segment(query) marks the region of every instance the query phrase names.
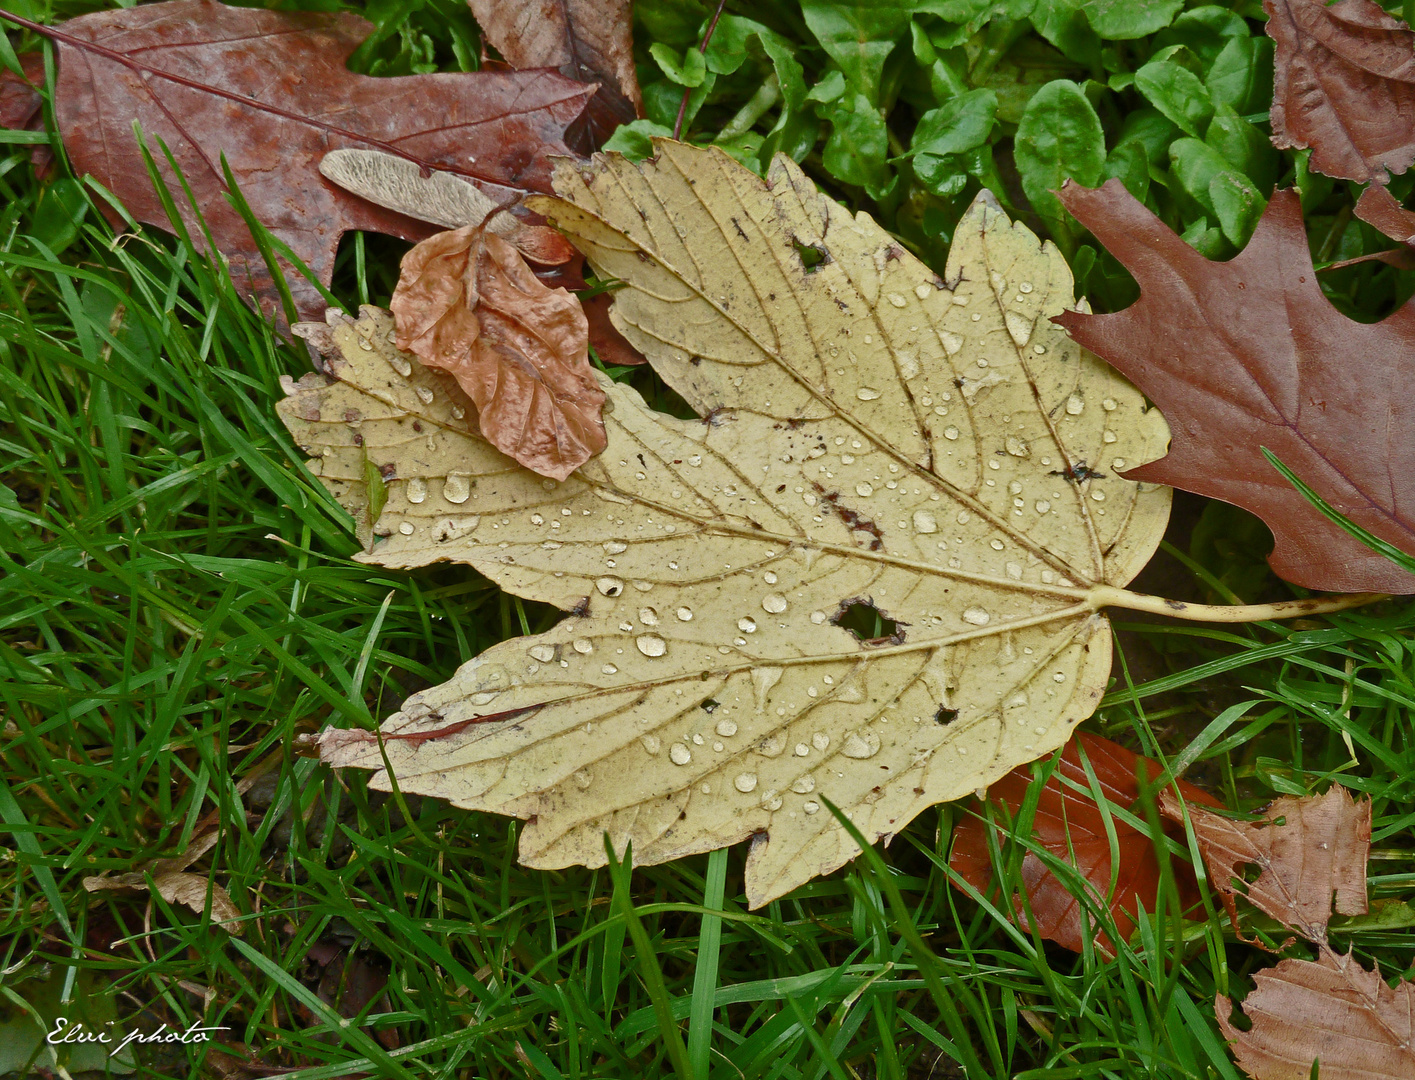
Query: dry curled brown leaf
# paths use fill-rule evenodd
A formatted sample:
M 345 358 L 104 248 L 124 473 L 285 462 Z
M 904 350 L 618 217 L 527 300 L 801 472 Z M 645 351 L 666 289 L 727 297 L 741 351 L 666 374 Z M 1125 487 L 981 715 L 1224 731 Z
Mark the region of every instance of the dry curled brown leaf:
M 1112 849 L 1105 818 L 1092 794 L 1081 751 L 1093 770 L 1105 798 L 1113 804 L 1139 813 L 1138 769 L 1143 767 L 1151 782 L 1162 773 L 1162 766 L 1109 740 L 1082 731 L 1066 746 L 1056 769 L 1042 789 L 1032 827 L 1032 839 L 1052 855 L 1074 867 L 1094 892 L 1097 903 L 1107 908 L 1122 938 L 1134 931 L 1138 910 L 1156 911 L 1161 868 L 1150 836 L 1112 816 L 1116 843 Z M 1029 852 L 1022 859 L 1021 874 L 1034 924 L 1041 935 L 1079 953 L 1084 947 L 1082 907 L 1073 890 L 1062 884 L 1039 857 Z M 998 844 L 1006 843 L 1006 834 L 980 817 L 969 816 L 955 829 L 949 866 L 985 894 L 995 882 L 987 829 L 998 829 Z M 1017 814 L 1032 780 L 1032 767 L 1022 765 L 988 788 L 988 798 Z M 1185 909 L 1198 901 L 1197 883 L 1187 863 L 1171 862 Z M 1186 804 L 1217 805 L 1204 791 L 1180 781 Z M 1100 947 L 1114 953 L 1114 945 L 1090 918 L 1090 927 Z M 1013 908 L 1020 925 L 1028 925 L 1021 897 L 1013 897 Z
M 451 372 L 476 407 L 481 434 L 499 450 L 542 475 L 562 480 L 605 446 L 606 435 L 600 415 L 605 399 L 588 360 L 588 325 L 578 300 L 564 289 L 551 290 L 539 281 L 513 245 L 478 225 L 438 234 L 419 244 L 403 258 L 401 277 L 391 304 L 398 325 L 397 345 L 417 355 L 427 365 Z
M 46 30 L 59 44 L 60 73 L 55 95 L 57 119 L 76 172 L 91 173 L 116 193 L 136 219 L 170 228 L 164 208 L 150 182 L 131 126 L 137 121 L 171 191 L 182 191 L 158 147 L 160 139 L 174 155 L 241 292 L 273 299 L 271 279 L 242 218 L 226 199 L 223 154 L 256 217 L 291 247 L 322 282 L 329 282 L 339 236 L 353 228 L 420 240 L 431 228 L 343 192 L 317 174 L 322 155 L 341 146 L 388 150 L 475 181 L 497 203 L 509 202 L 526 190 L 549 190 L 549 157 L 568 153 L 562 133 L 581 112 L 592 91 L 553 72 L 438 74 L 379 79 L 353 74 L 345 63 L 373 26 L 353 14 L 286 13 L 224 6 L 207 0 L 178 0 L 86 15 Z M 322 314 L 324 302 L 302 275 L 292 274 L 289 284 L 302 314 Z M 194 238 L 202 235 L 184 197 L 175 199 Z
M 1095 190 L 1068 183 L 1059 194 L 1065 206 L 1136 276 L 1141 299 L 1120 313 L 1096 316 L 1070 310 L 1057 319 L 1079 343 L 1105 358 L 1161 408 L 1172 428 L 1169 455 L 1126 473 L 1126 477 L 1176 486 L 1241 506 L 1263 517 L 1278 541 L 1269 561 L 1279 575 L 1308 589 L 1415 593 L 1415 577 L 1328 521 L 1268 463 L 1261 450 L 1266 447 L 1344 516 L 1395 546 L 1415 555 L 1415 358 L 1415 307 L 1407 305 L 1376 324 L 1360 324 L 1342 315 L 1322 294 L 1312 264 L 1298 198 L 1290 191 L 1275 192 L 1247 247 L 1229 262 L 1213 262 L 1198 254 L 1114 180 Z
M 1264 0 L 1270 17 L 1266 29 L 1276 43 L 1274 98 L 1271 113 L 1273 141 L 1279 148 L 1312 147 L 1311 167 L 1324 174 L 1353 180 L 1385 182 L 1389 174 L 1405 172 L 1415 155 L 1415 32 L 1370 0 L 1344 0 L 1328 7 L 1322 0 Z
M 1215 1001 L 1219 1028 L 1232 1046 L 1238 1064 L 1255 1080 L 1309 1080 L 1314 1060 L 1319 1062 L 1320 1080 L 1404 1080 L 1415 1075 L 1415 982 L 1401 981 L 1392 989 L 1377 971 L 1364 969 L 1351 955 L 1340 956 L 1323 947 L 1316 962 L 1289 958 L 1253 976 L 1255 988 L 1241 1004 L 1252 1028 L 1244 1032 L 1231 1023 L 1232 1001 L 1221 994 Z
M 515 69 L 554 67 L 570 79 L 600 84 L 568 142 L 585 154 L 601 146 L 619 124 L 634 120 L 642 110 L 633 57 L 631 0 L 467 0 L 486 38 Z
M 1234 821 L 1191 805 L 1189 815 L 1214 888 L 1219 891 L 1236 929 L 1238 925 L 1235 897 L 1242 894 L 1256 907 L 1314 942 L 1326 942 L 1328 923 L 1334 910 L 1348 916 L 1367 912 L 1366 871 L 1371 832 L 1371 800 L 1354 802 L 1345 788 L 1334 784 L 1324 796 L 1277 798 L 1257 822 Z M 1168 792 L 1162 798 L 1164 813 L 1175 818 L 1181 813 L 1178 804 Z M 1254 881 L 1243 885 L 1243 869 L 1252 864 L 1262 872 Z
M 216 844 L 220 834 L 213 831 L 193 840 L 184 853 L 174 858 L 149 861 L 135 871 L 114 875 L 87 876 L 82 883 L 87 892 L 123 889 L 148 891 L 150 876 L 152 886 L 167 903 L 182 903 L 200 915 L 205 909 L 209 889 L 211 920 L 232 934 L 240 934 L 244 928 L 240 921 L 241 913 L 225 888 L 203 874 L 187 872 L 187 868 Z

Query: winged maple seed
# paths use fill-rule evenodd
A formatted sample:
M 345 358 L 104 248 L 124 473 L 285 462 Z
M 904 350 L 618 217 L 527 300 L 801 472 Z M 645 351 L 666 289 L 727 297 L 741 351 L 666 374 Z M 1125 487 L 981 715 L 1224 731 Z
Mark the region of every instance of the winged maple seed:
M 456 384 L 394 348 L 392 319 L 367 307 L 357 321 L 334 316 L 327 372 L 295 383 L 279 411 L 319 475 L 376 543 L 361 559 L 394 568 L 463 560 L 507 590 L 572 612 L 550 632 L 496 644 L 439 686 L 415 695 L 375 733 L 327 729 L 319 743 L 327 762 L 378 770 L 370 783 L 386 789 L 390 765 L 402 789 L 527 819 L 519 854 L 528 866 L 603 865 L 604 838 L 648 864 L 753 838 L 745 882 L 754 907 L 857 855 L 856 845 L 823 806 L 828 798 L 871 840 L 895 834 L 926 806 L 971 792 L 1062 743 L 1099 700 L 1111 665 L 1106 603 L 1185 613 L 1187 606 L 1122 590 L 1156 547 L 1167 518 L 1169 489 L 1125 480 L 1116 472 L 1162 454 L 1168 428 L 1131 385 L 1071 342 L 1048 320 L 1073 301 L 1063 258 L 981 195 L 960 223 L 942 281 L 870 221 L 821 196 L 792 161 L 778 157 L 766 183 L 721 152 L 660 141 L 655 158 L 636 165 L 614 154 L 556 167 L 557 199 L 536 202 L 606 278 L 620 278 L 614 321 L 703 419 L 682 421 L 651 411 L 633 389 L 604 380 L 607 449 L 561 483 L 520 470 L 477 437 Z M 840 622 L 860 602 L 894 622 L 890 639 L 863 643 Z M 522 708 L 532 712 L 481 725 L 467 721 Z M 370 479 L 383 487 L 381 512 L 370 512 Z

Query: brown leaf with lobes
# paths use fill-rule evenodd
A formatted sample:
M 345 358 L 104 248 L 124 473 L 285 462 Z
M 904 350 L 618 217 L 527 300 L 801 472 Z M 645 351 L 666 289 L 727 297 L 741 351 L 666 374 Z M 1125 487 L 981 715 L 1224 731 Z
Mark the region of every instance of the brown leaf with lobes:
M 1276 44 L 1274 98 L 1271 113 L 1273 141 L 1279 148 L 1312 147 L 1311 167 L 1327 175 L 1361 181 L 1386 182 L 1389 173 L 1404 173 L 1415 156 L 1415 32 L 1370 0 L 1344 0 L 1328 7 L 1322 0 L 1264 0 L 1270 18 L 1265 28 Z
M 1179 487 L 1241 506 L 1264 518 L 1278 541 L 1269 561 L 1279 576 L 1310 589 L 1415 593 L 1415 577 L 1330 523 L 1273 469 L 1261 452 L 1265 446 L 1345 517 L 1404 551 L 1415 554 L 1415 309 L 1408 304 L 1377 324 L 1358 324 L 1337 311 L 1321 292 L 1312 264 L 1297 196 L 1288 190 L 1275 193 L 1246 248 L 1230 262 L 1210 262 L 1191 248 L 1114 180 L 1095 190 L 1068 183 L 1059 194 L 1064 204 L 1132 273 L 1142 289 L 1139 300 L 1119 314 L 1095 315 L 1069 310 L 1056 319 L 1076 341 L 1106 359 L 1161 408 L 1172 429 L 1169 455 L 1126 473 L 1127 477 Z
M 430 227 L 345 193 L 318 176 L 318 163 L 326 152 L 342 147 L 383 149 L 476 181 L 494 202 L 506 203 L 525 191 L 549 189 L 549 157 L 568 153 L 562 134 L 582 110 L 592 91 L 553 72 L 433 74 L 381 79 L 352 74 L 345 61 L 373 27 L 353 14 L 288 13 L 229 7 L 206 0 L 178 0 L 78 17 L 57 27 L 33 27 L 57 40 L 60 63 L 55 97 L 57 119 L 76 173 L 90 173 L 116 193 L 136 219 L 165 228 L 171 227 L 131 131 L 136 120 L 154 152 L 160 139 L 172 151 L 241 292 L 273 299 L 272 281 L 243 219 L 228 203 L 221 159 L 225 157 L 254 214 L 327 284 L 338 242 L 343 233 L 356 228 L 418 240 L 430 234 Z M 323 314 L 325 302 L 301 274 L 290 274 L 289 285 L 302 314 Z M 153 153 L 171 191 L 182 190 L 162 154 Z M 184 198 L 176 201 L 198 243 L 202 233 Z
M 1093 796 L 1081 753 L 1091 766 L 1106 800 L 1123 808 L 1135 810 L 1140 794 L 1136 768 L 1141 765 L 1152 782 L 1163 770 L 1159 762 L 1141 757 L 1112 741 L 1082 731 L 1065 748 L 1056 769 L 1042 789 L 1032 826 L 1032 839 L 1054 857 L 1073 866 L 1091 888 L 1095 902 L 1107 908 L 1121 936 L 1127 939 L 1135 927 L 1139 910 L 1156 911 L 1161 872 L 1153 841 L 1144 833 L 1113 816 L 1116 845 L 1112 847 L 1105 820 Z M 1075 952 L 1083 951 L 1082 904 L 1035 853 L 1024 854 L 1019 871 L 1035 926 L 1041 935 Z M 996 881 L 986 832 L 991 828 L 999 831 L 998 844 L 1006 844 L 1006 834 L 980 817 L 968 815 L 955 829 L 949 866 L 985 895 Z M 1020 810 L 1032 780 L 1032 768 L 1022 765 L 988 788 L 988 798 L 1005 806 L 1012 815 Z M 1185 910 L 1199 901 L 1196 879 L 1186 863 L 1170 862 Z M 1181 780 L 1185 802 L 1191 805 L 1217 805 L 1209 794 Z M 1115 946 L 1091 918 L 1090 927 L 1102 949 L 1114 954 Z M 1021 897 L 1012 897 L 1012 906 L 1019 925 L 1028 925 Z M 1173 827 L 1176 838 L 1183 832 Z
M 1241 1004 L 1252 1029 L 1241 1031 L 1231 1022 L 1232 1000 L 1220 994 L 1215 1001 L 1219 1029 L 1232 1045 L 1237 1062 L 1254 1080 L 1307 1080 L 1314 1075 L 1313 1063 L 1318 1061 L 1321 1080 L 1404 1080 L 1415 1075 L 1415 983 L 1405 980 L 1391 988 L 1378 971 L 1364 969 L 1351 955 L 1341 956 L 1322 946 L 1316 962 L 1289 958 L 1252 976 L 1256 987 Z
M 1324 796 L 1282 797 L 1273 802 L 1259 822 L 1234 821 L 1194 806 L 1189 809 L 1190 819 L 1214 887 L 1220 892 L 1235 928 L 1238 922 L 1234 896 L 1243 895 L 1259 909 L 1315 942 L 1326 942 L 1328 922 L 1334 910 L 1348 916 L 1367 912 L 1366 869 L 1371 837 L 1371 801 L 1367 798 L 1356 804 L 1345 788 L 1334 784 Z M 1162 807 L 1167 816 L 1179 817 L 1180 808 L 1170 793 L 1162 795 Z M 1252 864 L 1262 871 L 1256 880 L 1242 886 L 1242 870 Z
M 574 131 L 567 139 L 576 149 L 586 153 L 601 146 L 618 125 L 634 120 L 642 110 L 633 57 L 631 0 L 468 0 L 472 13 L 487 39 L 515 69 L 554 67 L 570 79 L 600 84 Z
M 419 356 L 426 365 L 450 371 L 475 405 L 482 435 L 499 450 L 540 474 L 562 480 L 605 446 L 606 436 L 600 415 L 605 399 L 588 360 L 588 325 L 578 300 L 564 289 L 551 290 L 539 281 L 512 244 L 479 226 L 469 226 L 424 240 L 404 257 L 401 276 L 391 304 L 397 322 L 397 345 Z

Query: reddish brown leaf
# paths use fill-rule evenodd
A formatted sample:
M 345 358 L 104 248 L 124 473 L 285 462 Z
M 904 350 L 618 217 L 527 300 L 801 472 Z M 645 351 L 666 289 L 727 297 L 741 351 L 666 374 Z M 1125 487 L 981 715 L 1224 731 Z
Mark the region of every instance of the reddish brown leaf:
M 18 56 L 24 74 L 23 78 L 6 68 L 0 68 L 0 128 L 15 130 L 36 129 L 39 125 L 42 100 L 36 87 L 42 85 L 44 80 L 44 67 L 42 54 L 37 53 L 26 53 Z
M 1250 1031 L 1239 1030 L 1228 1020 L 1233 1008 L 1229 998 L 1219 995 L 1215 1003 L 1220 1031 L 1232 1045 L 1238 1064 L 1255 1080 L 1310 1080 L 1313 1062 L 1318 1061 L 1321 1080 L 1402 1080 L 1415 1075 L 1415 983 L 1404 981 L 1391 988 L 1377 971 L 1365 969 L 1349 955 L 1340 957 L 1323 946 L 1317 962 L 1289 959 L 1253 975 L 1255 988 L 1241 1004 L 1252 1026 Z
M 347 194 L 318 176 L 319 159 L 339 147 L 382 149 L 473 180 L 499 205 L 527 190 L 549 190 L 549 158 L 568 153 L 562 135 L 590 97 L 590 90 L 553 72 L 441 74 L 375 79 L 348 72 L 345 60 L 373 27 L 353 14 L 293 14 L 225 6 L 206 0 L 176 0 L 79 17 L 47 32 L 59 40 L 60 72 L 56 96 L 58 120 L 76 171 L 95 174 L 139 220 L 166 227 L 166 216 L 149 180 L 130 126 L 138 120 L 195 237 L 201 235 L 158 148 L 159 138 L 171 149 L 241 290 L 270 297 L 270 279 L 240 216 L 227 203 L 220 156 L 224 155 L 255 214 L 327 284 L 340 235 L 353 228 L 417 239 L 430 235 L 430 227 Z M 316 290 L 296 274 L 289 281 L 303 315 L 320 315 L 325 307 Z
M 397 347 L 415 353 L 426 365 L 450 371 L 476 407 L 481 434 L 499 450 L 540 474 L 562 480 L 606 445 L 601 411 L 605 398 L 588 361 L 588 325 L 579 301 L 565 289 L 550 289 L 537 278 L 512 244 L 478 225 L 439 234 L 419 244 L 403 258 L 401 278 L 390 305 L 397 321 Z
M 1384 186 L 1372 183 L 1362 194 L 1355 205 L 1354 211 L 1356 216 L 1379 230 L 1390 238 L 1409 244 L 1415 237 L 1415 213 L 1405 210 Z
M 1114 180 L 1095 190 L 1068 183 L 1059 194 L 1064 204 L 1132 273 L 1141 287 L 1140 300 L 1118 314 L 1065 313 L 1057 319 L 1076 340 L 1108 361 L 1162 409 L 1173 433 L 1169 454 L 1124 476 L 1178 487 L 1242 506 L 1263 517 L 1278 541 L 1269 561 L 1278 575 L 1305 587 L 1330 591 L 1415 593 L 1415 577 L 1329 522 L 1273 469 L 1260 450 L 1265 446 L 1337 510 L 1357 524 L 1405 551 L 1415 552 L 1415 308 L 1407 305 L 1377 324 L 1358 324 L 1338 312 L 1320 293 L 1295 192 L 1275 192 L 1245 251 L 1229 262 L 1210 262 L 1185 243 Z
M 577 150 L 586 154 L 602 145 L 618 125 L 634 120 L 643 110 L 633 60 L 631 0 L 467 0 L 486 38 L 515 69 L 554 67 L 571 79 L 600 84 L 574 131 L 582 138 L 566 137 Z
M 630 366 L 643 364 L 648 361 L 612 324 L 609 314 L 613 299 L 610 293 L 601 293 L 581 301 L 588 321 L 590 342 L 601 363 L 607 366 Z
M 1273 802 L 1259 822 L 1233 821 L 1195 806 L 1190 808 L 1192 826 L 1214 887 L 1220 892 L 1234 926 L 1239 926 L 1234 897 L 1243 894 L 1254 906 L 1315 942 L 1326 942 L 1326 927 L 1333 912 L 1350 915 L 1367 912 L 1366 873 L 1371 831 L 1371 800 L 1354 803 L 1345 788 L 1334 784 L 1325 795 L 1302 798 L 1282 797 Z M 1164 793 L 1161 804 L 1165 814 L 1177 817 L 1181 810 L 1171 794 Z M 1262 871 L 1256 880 L 1243 885 L 1243 869 L 1252 864 Z
M 1110 912 L 1121 935 L 1130 936 L 1141 904 L 1147 912 L 1155 912 L 1160 870 L 1155 848 L 1147 835 L 1112 817 L 1117 840 L 1118 866 L 1112 861 L 1112 848 L 1100 810 L 1091 796 L 1074 790 L 1062 781 L 1067 779 L 1089 790 L 1090 784 L 1079 754 L 1083 747 L 1107 801 L 1139 813 L 1137 767 L 1141 765 L 1152 780 L 1163 771 L 1158 762 L 1138 756 L 1114 742 L 1082 732 L 1065 749 L 1052 778 L 1044 785 L 1033 825 L 1033 839 L 1048 852 L 1076 868 Z M 1081 903 L 1033 853 L 1027 853 L 1022 860 L 1021 875 L 1040 934 L 1078 953 L 1083 948 Z M 955 829 L 950 866 L 985 895 L 993 885 L 993 869 L 987 843 L 987 822 L 970 816 Z M 988 797 L 1015 814 L 1020 808 L 1032 778 L 1030 765 L 1012 771 L 988 789 Z M 1180 888 L 1181 901 L 1186 908 L 1198 901 L 1197 886 L 1191 869 L 1176 860 L 1170 863 Z M 1180 786 L 1187 804 L 1218 805 L 1205 792 L 1181 780 Z M 1020 896 L 1013 899 L 1018 922 L 1027 925 Z M 1096 942 L 1113 953 L 1113 944 L 1101 933 Z M 1182 831 L 1175 826 L 1172 834 L 1182 839 Z M 999 830 L 999 846 L 1006 840 Z
M 1345 0 L 1328 7 L 1323 0 L 1265 0 L 1267 31 L 1276 43 L 1274 98 L 1271 113 L 1273 141 L 1279 148 L 1312 147 L 1311 166 L 1323 174 L 1357 180 L 1385 180 L 1389 173 L 1405 172 L 1415 156 L 1415 33 L 1370 0 Z

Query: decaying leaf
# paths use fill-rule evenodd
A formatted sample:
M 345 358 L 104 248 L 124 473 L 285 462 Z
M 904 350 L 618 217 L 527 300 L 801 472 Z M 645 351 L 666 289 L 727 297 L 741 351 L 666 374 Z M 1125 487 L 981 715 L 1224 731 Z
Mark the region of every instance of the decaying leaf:
M 450 371 L 476 407 L 480 433 L 498 450 L 538 473 L 561 481 L 606 445 L 601 413 L 605 399 L 588 359 L 588 323 L 578 300 L 565 289 L 550 289 L 540 282 L 513 245 L 480 225 L 436 234 L 413 248 L 402 260 L 402 273 L 391 303 L 397 322 L 396 345 L 417 355 L 425 365 Z
M 1083 751 L 1106 800 L 1142 817 L 1137 771 L 1141 766 L 1152 781 L 1162 773 L 1161 763 L 1141 757 L 1112 741 L 1082 731 L 1067 745 L 1051 778 L 1044 784 L 1033 821 L 1032 839 L 1052 855 L 1075 868 L 1089 886 L 1098 903 L 1108 909 L 1121 936 L 1129 938 L 1141 908 L 1152 914 L 1156 911 L 1161 867 L 1150 837 L 1112 814 L 1110 824 L 1115 836 L 1114 848 L 1081 757 Z M 1082 952 L 1084 941 L 1081 905 L 1072 889 L 1062 884 L 1040 858 L 1028 851 L 1021 861 L 1021 877 L 1034 923 L 1042 936 L 1075 951 Z M 977 816 L 968 816 L 955 828 L 949 866 L 985 895 L 994 887 L 994 870 L 988 844 L 988 829 L 996 830 L 999 847 L 1008 839 L 999 827 Z M 989 788 L 987 798 L 1014 815 L 1020 810 L 1032 780 L 1030 767 L 1016 768 Z M 1173 859 L 1170 867 L 1179 887 L 1180 902 L 1186 909 L 1199 901 L 1197 883 L 1188 865 Z M 1184 801 L 1191 806 L 1218 805 L 1207 793 L 1181 780 Z M 1088 925 L 1099 946 L 1113 954 L 1115 946 L 1091 919 Z M 1028 926 L 1022 897 L 1012 897 L 1011 902 L 1020 924 Z M 1182 829 L 1174 828 L 1175 837 L 1182 838 Z
M 1415 554 L 1415 423 L 1415 307 L 1407 305 L 1376 324 L 1360 324 L 1339 313 L 1322 294 L 1313 268 L 1296 193 L 1275 192 L 1247 247 L 1230 262 L 1211 262 L 1196 252 L 1127 192 L 1117 180 L 1091 191 L 1069 184 L 1059 193 L 1065 205 L 1129 269 L 1141 287 L 1140 299 L 1124 311 L 1103 316 L 1069 311 L 1057 319 L 1077 341 L 1111 362 L 1163 410 L 1175 434 L 1167 457 L 1126 474 L 1133 479 L 1169 484 L 1242 506 L 1263 518 L 1277 538 L 1270 564 L 1279 575 L 1306 588 L 1415 593 L 1415 577 L 1332 524 L 1275 470 L 1261 453 L 1265 446 L 1343 515 L 1402 550 Z
M 1357 200 L 1354 210 L 1356 216 L 1376 228 L 1387 236 L 1409 246 L 1415 239 L 1415 214 L 1403 208 L 1385 186 L 1371 183 Z
M 966 794 L 1062 744 L 1100 698 L 1111 665 L 1108 621 L 1098 610 L 1147 561 L 1165 526 L 1170 491 L 1116 475 L 1163 452 L 1168 429 L 1135 389 L 1064 336 L 1048 319 L 1073 302 L 1063 258 L 981 195 L 957 228 L 945 282 L 931 273 L 872 222 L 821 196 L 791 160 L 779 156 L 766 183 L 722 153 L 664 141 L 638 166 L 614 154 L 557 169 L 561 197 L 534 205 L 564 229 L 600 274 L 627 282 L 615 295 L 614 320 L 703 419 L 681 421 L 650 411 L 634 390 L 605 381 L 607 449 L 560 484 L 519 469 L 478 438 L 448 379 L 392 347 L 392 320 L 373 309 L 331 331 L 340 353 L 295 386 L 279 411 L 318 474 L 347 507 L 367 515 L 363 460 L 374 461 L 389 490 L 367 561 L 397 568 L 464 560 L 507 590 L 572 611 L 548 633 L 500 643 L 462 667 L 449 682 L 411 697 L 381 730 L 400 789 L 525 818 L 519 853 L 528 866 L 603 865 L 604 833 L 648 864 L 753 838 L 745 885 L 753 907 L 849 860 L 859 851 L 823 804 L 828 797 L 871 839 L 895 834 L 926 806 Z M 389 785 L 372 732 L 326 730 L 320 751 L 331 764 L 378 769 L 372 784 Z M 884 637 L 864 642 L 840 623 L 857 607 L 872 607 L 888 622 Z
M 427 226 L 356 198 L 321 180 L 317 164 L 328 151 L 342 147 L 377 148 L 473 179 L 496 204 L 512 201 L 525 190 L 548 188 L 550 156 L 567 154 L 563 131 L 581 113 L 592 90 L 553 72 L 487 72 L 378 78 L 355 75 L 345 66 L 349 55 L 373 28 L 354 14 L 289 13 L 223 6 L 210 0 L 175 0 L 81 16 L 48 30 L 60 48 L 55 112 L 76 172 L 91 173 L 117 194 L 134 218 L 166 228 L 169 219 L 148 177 L 131 125 L 138 122 L 195 240 L 203 236 L 157 143 L 164 142 L 181 168 L 219 248 L 228 258 L 239 289 L 269 298 L 272 281 L 240 215 L 227 201 L 222 154 L 258 219 L 281 239 L 327 284 L 339 238 L 346 230 L 363 229 L 419 240 L 431 233 Z M 300 274 L 290 273 L 289 284 L 302 311 L 322 312 L 325 302 Z
M 218 832 L 211 832 L 193 841 L 180 857 L 152 861 L 137 871 L 113 875 L 88 876 L 83 879 L 83 887 L 90 892 L 119 889 L 147 891 L 149 877 L 158 894 L 169 903 L 182 903 L 200 915 L 206 910 L 207 896 L 210 890 L 211 921 L 231 933 L 240 935 L 244 928 L 239 910 L 224 887 L 208 879 L 205 875 L 187 872 L 187 868 L 213 846 L 219 838 Z
M 590 101 L 583 116 L 582 139 L 566 136 L 584 154 L 598 148 L 620 124 L 633 121 L 642 110 L 633 57 L 631 0 L 468 0 L 469 7 L 487 39 L 515 69 L 553 67 L 572 80 L 599 83 L 599 90 Z
M 1377 971 L 1364 969 L 1351 955 L 1341 956 L 1322 946 L 1317 962 L 1289 958 L 1252 976 L 1256 987 L 1242 1004 L 1252 1028 L 1244 1032 L 1231 1022 L 1232 1004 L 1228 997 L 1218 996 L 1216 1006 L 1219 1028 L 1232 1046 L 1239 1065 L 1255 1080 L 1309 1080 L 1318 1060 L 1320 1080 L 1402 1080 L 1415 1075 L 1415 982 L 1401 981 L 1392 989 Z
M 1265 28 L 1276 43 L 1274 97 L 1271 113 L 1273 141 L 1279 148 L 1312 147 L 1311 166 L 1323 174 L 1355 180 L 1385 182 L 1390 173 L 1403 173 L 1415 157 L 1415 39 L 1409 27 L 1370 0 L 1343 0 L 1329 6 L 1322 0 L 1265 0 L 1264 6 L 1270 17 Z
M 42 54 L 37 53 L 24 53 L 19 56 L 23 77 L 7 68 L 0 68 L 0 128 L 20 130 L 30 129 L 38 125 L 42 103 L 42 99 L 36 87 L 41 86 L 44 80 L 44 67 Z
M 1235 927 L 1239 926 L 1234 897 L 1243 894 L 1254 906 L 1315 942 L 1325 942 L 1331 914 L 1361 915 L 1367 911 L 1366 868 L 1371 836 L 1371 800 L 1354 802 L 1345 788 L 1334 784 L 1324 796 L 1283 797 L 1273 801 L 1260 822 L 1233 821 L 1191 804 L 1189 815 L 1213 885 L 1222 897 Z M 1161 797 L 1165 814 L 1175 819 L 1181 812 L 1171 793 Z M 1259 868 L 1259 877 L 1245 885 L 1243 871 L 1249 865 Z

